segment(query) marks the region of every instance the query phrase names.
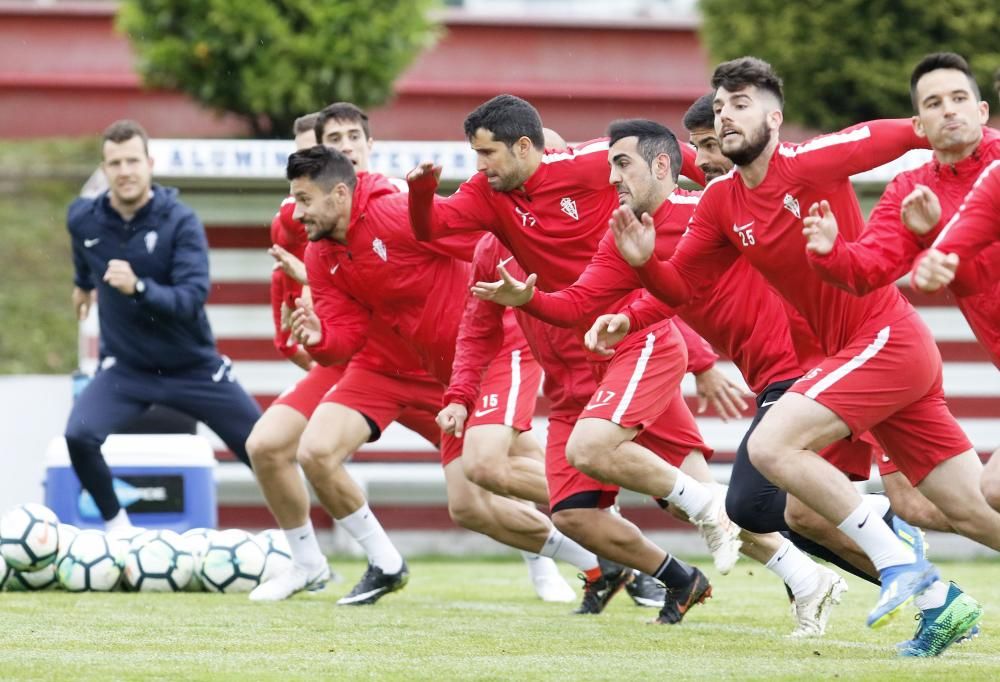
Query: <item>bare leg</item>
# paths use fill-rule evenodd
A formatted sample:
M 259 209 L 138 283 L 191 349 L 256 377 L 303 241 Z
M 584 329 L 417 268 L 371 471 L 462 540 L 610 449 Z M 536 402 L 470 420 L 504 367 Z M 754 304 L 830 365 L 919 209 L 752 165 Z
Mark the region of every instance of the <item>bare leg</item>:
M 883 486 L 890 502 L 893 511 L 909 523 L 920 528 L 949 532 L 955 532 L 951 524 L 942 512 L 923 495 L 920 491 L 913 487 L 901 472 L 882 475 Z
M 535 440 L 504 425 L 480 425 L 468 429 L 465 433 L 461 460 L 465 475 L 469 480 L 479 486 L 499 495 L 524 499 L 540 504 L 547 504 L 548 498 L 544 469 L 544 454 Z
M 938 464 L 918 486 L 919 490 L 946 515 L 956 532 L 996 550 L 1000 550 L 1000 515 L 989 506 L 980 488 L 983 468 L 978 456 L 973 449 Z
M 993 509 L 1000 511 L 1000 455 L 1000 448 L 991 455 L 984 468 L 982 475 L 981 489 L 986 499 Z
M 625 518 L 611 514 L 606 509 L 586 508 L 576 508 L 554 512 L 553 520 L 559 530 L 599 556 L 649 574 L 654 574 L 664 562 L 668 555 L 644 536 L 639 528 Z
M 308 423 L 304 415 L 285 405 L 275 405 L 267 409 L 255 425 L 246 443 L 256 478 L 267 503 L 280 528 L 286 529 L 300 527 L 307 522 L 309 509 L 309 496 L 296 460 L 296 452 L 300 438 Z
M 791 530 L 825 547 L 854 566 L 872 577 L 877 577 L 878 573 L 871 561 L 858 545 L 835 526 L 790 494 L 786 499 L 786 520 Z
M 591 477 L 651 496 L 665 498 L 671 493 L 677 480 L 677 469 L 646 448 L 633 442 L 638 430 L 634 428 L 625 428 L 607 420 L 594 418 L 583 418 L 576 423 L 566 447 L 567 457 L 571 465 Z
M 315 411 L 300 440 L 298 459 L 325 510 L 337 519 L 347 516 L 361 508 L 365 503 L 364 493 L 348 474 L 343 465 L 346 460 L 369 439 L 371 432 L 367 422 L 361 414 L 355 410 L 335 403 L 322 403 Z

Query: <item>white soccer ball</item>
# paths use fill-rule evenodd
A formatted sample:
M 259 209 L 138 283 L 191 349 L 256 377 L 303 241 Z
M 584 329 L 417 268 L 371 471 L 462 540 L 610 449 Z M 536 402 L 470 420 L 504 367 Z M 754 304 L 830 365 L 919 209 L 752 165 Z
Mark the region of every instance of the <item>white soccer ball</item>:
M 271 529 L 259 533 L 256 537 L 257 541 L 265 551 L 266 559 L 262 582 L 266 582 L 275 576 L 285 572 L 291 568 L 293 561 L 290 548 L 287 539 L 282 531 L 275 529 Z
M 66 555 L 58 564 L 58 580 L 67 590 L 75 592 L 90 591 L 112 591 L 118 584 L 122 574 L 123 556 L 120 543 L 108 540 L 104 532 L 97 530 L 82 530 L 70 545 Z
M 16 506 L 0 518 L 0 553 L 13 569 L 24 572 L 36 571 L 55 561 L 58 548 L 58 518 L 52 510 L 40 504 L 29 503 Z
M 59 585 L 55 563 L 51 563 L 43 568 L 32 572 L 22 572 L 11 569 L 6 583 L 5 590 L 12 592 L 37 591 L 57 589 Z
M 194 558 L 181 536 L 170 530 L 149 530 L 133 539 L 131 548 L 125 557 L 124 570 L 124 580 L 129 590 L 143 592 L 177 592 L 186 587 L 194 571 Z
M 243 530 L 231 529 L 213 533 L 209 535 L 207 548 L 202 560 L 200 575 L 206 590 L 214 592 L 248 592 L 260 584 L 266 562 L 266 555 L 263 549 L 250 534 Z
M 70 524 L 58 523 L 58 533 L 59 537 L 57 555 L 54 563 L 58 564 L 59 561 L 65 556 L 72 541 L 80 531 L 80 529 Z
M 188 550 L 192 553 L 194 561 L 194 571 L 191 579 L 185 589 L 185 591 L 206 591 L 200 575 L 202 559 L 208 547 L 209 541 L 209 535 L 217 531 L 205 528 L 194 528 L 186 531 L 181 536 L 182 540 L 184 541 Z

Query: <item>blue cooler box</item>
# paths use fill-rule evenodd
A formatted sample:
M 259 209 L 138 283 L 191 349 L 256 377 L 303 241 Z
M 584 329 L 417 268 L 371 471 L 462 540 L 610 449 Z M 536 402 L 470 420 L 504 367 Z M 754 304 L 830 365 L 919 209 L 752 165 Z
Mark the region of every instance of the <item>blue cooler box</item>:
M 116 435 L 109 437 L 101 449 L 114 477 L 114 488 L 120 503 L 126 510 L 133 525 L 149 529 L 169 529 L 179 532 L 198 527 L 215 528 L 217 524 L 216 488 L 214 474 L 216 462 L 210 443 L 202 436 L 166 434 Z M 104 524 L 91 495 L 83 490 L 71 466 L 64 438 L 58 436 L 50 443 L 46 456 L 45 504 L 53 510 L 61 521 L 82 528 L 104 528 Z

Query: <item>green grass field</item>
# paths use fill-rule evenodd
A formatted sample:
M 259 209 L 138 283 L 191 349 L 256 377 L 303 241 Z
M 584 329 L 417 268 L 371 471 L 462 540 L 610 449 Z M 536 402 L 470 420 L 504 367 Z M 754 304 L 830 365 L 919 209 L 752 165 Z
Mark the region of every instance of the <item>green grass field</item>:
M 852 578 L 844 603 L 835 610 L 825 638 L 793 642 L 782 637 L 793 628 L 784 592 L 777 580 L 757 565 L 741 562 L 729 577 L 713 576 L 715 597 L 693 610 L 681 626 L 648 625 L 656 610 L 636 608 L 623 591 L 600 617 L 570 616 L 570 605 L 543 603 L 535 599 L 522 562 L 426 559 L 410 561 L 412 579 L 404 591 L 386 597 L 374 607 L 337 607 L 334 603 L 364 571 L 362 563 L 335 561 L 334 566 L 346 579 L 321 593 L 274 604 L 253 604 L 243 595 L 182 594 L 172 595 L 33 593 L 0 593 L 4 625 L 0 632 L 0 678 L 16 680 L 158 680 L 489 679 L 500 680 L 763 679 L 772 680 L 841 679 L 905 680 L 915 678 L 963 680 L 1000 678 L 1000 648 L 992 615 L 1000 597 L 995 563 L 947 563 L 941 568 L 986 605 L 982 636 L 933 660 L 896 659 L 893 644 L 912 635 L 913 623 L 906 614 L 881 631 L 866 630 L 863 618 L 876 599 L 875 589 Z

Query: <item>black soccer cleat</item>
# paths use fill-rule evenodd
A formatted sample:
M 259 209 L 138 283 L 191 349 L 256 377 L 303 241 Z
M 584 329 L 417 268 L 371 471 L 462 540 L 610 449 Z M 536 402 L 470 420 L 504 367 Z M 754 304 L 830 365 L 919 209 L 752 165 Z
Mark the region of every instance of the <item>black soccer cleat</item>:
M 632 599 L 636 606 L 651 608 L 663 608 L 665 601 L 666 588 L 651 576 L 636 570 L 632 581 L 628 582 L 625 586 L 626 591 Z
M 704 603 L 712 595 L 712 589 L 707 577 L 698 568 L 693 568 L 694 574 L 690 583 L 686 587 L 674 589 L 667 588 L 665 603 L 654 623 L 663 624 L 676 624 L 680 622 L 693 605 Z
M 619 564 L 603 560 L 599 560 L 602 571 L 601 577 L 593 581 L 587 580 L 585 576 L 580 573 L 579 577 L 584 580 L 583 598 L 581 604 L 573 613 L 578 614 L 591 614 L 595 615 L 601 613 L 614 595 L 633 579 L 633 571 Z
M 409 577 L 408 568 L 404 560 L 399 572 L 387 575 L 379 568 L 369 563 L 367 570 L 360 580 L 349 593 L 337 601 L 337 605 L 368 605 L 373 604 L 386 594 L 402 589 L 406 584 Z

